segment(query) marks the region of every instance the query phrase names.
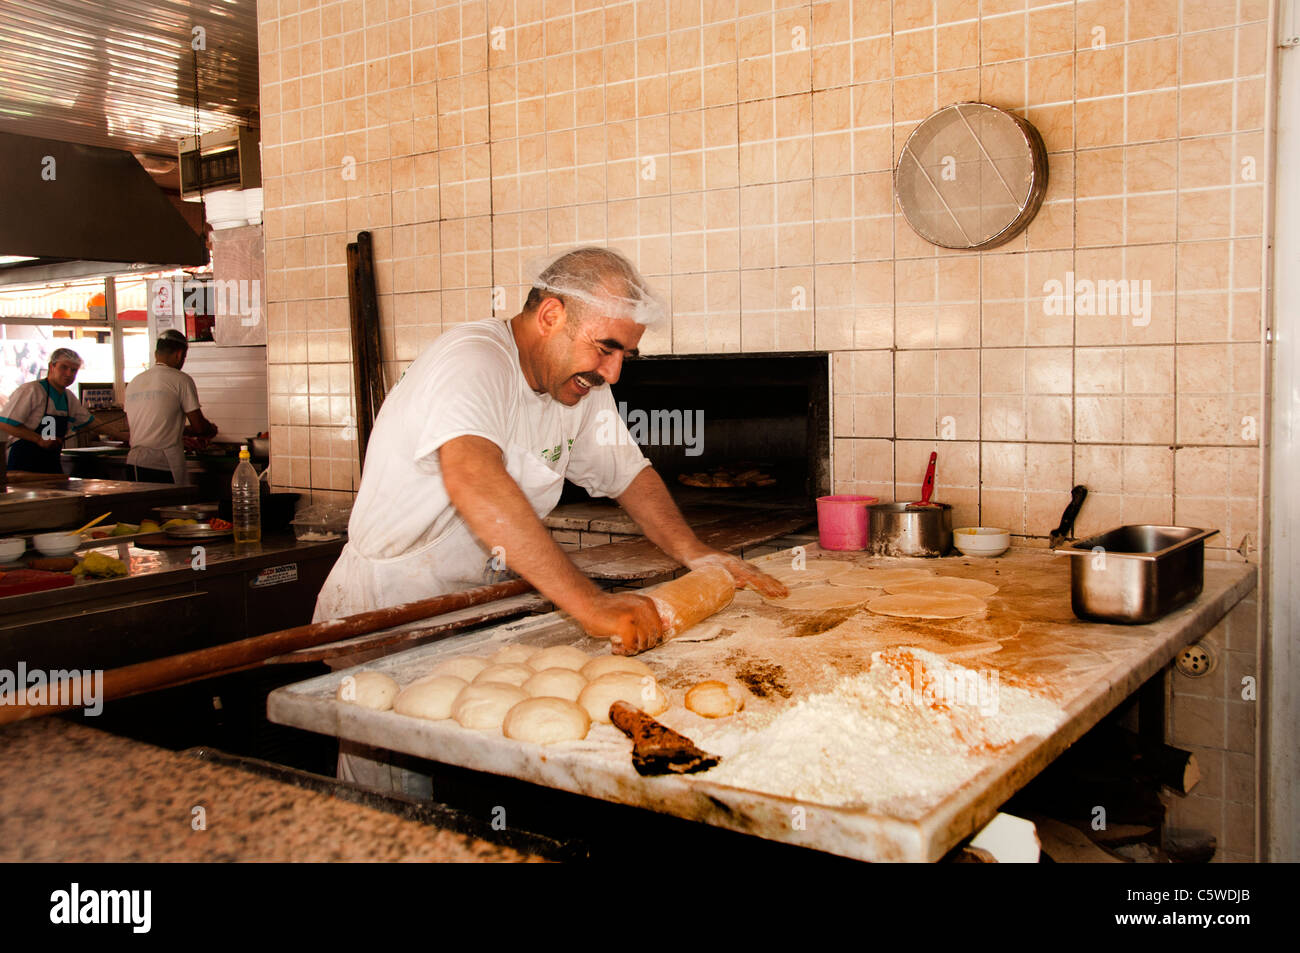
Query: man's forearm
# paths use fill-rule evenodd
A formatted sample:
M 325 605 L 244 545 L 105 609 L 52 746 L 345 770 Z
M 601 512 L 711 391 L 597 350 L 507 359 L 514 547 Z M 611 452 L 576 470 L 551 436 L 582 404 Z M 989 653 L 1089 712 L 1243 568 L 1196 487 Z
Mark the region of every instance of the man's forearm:
M 617 501 L 628 513 L 651 541 L 662 550 L 683 565 L 687 565 L 691 560 L 713 551 L 701 542 L 685 521 L 662 480 L 652 467 L 644 467 Z
M 445 445 L 440 454 L 444 481 L 453 505 L 478 539 L 490 549 L 502 547 L 508 567 L 525 578 L 557 606 L 577 616 L 600 590 L 574 566 L 537 517 L 526 497 L 505 469 L 498 448 L 490 442 L 476 437 L 464 437 Z
M 0 423 L 0 433 L 4 433 L 34 443 L 39 443 L 43 438 L 33 430 L 26 427 Z

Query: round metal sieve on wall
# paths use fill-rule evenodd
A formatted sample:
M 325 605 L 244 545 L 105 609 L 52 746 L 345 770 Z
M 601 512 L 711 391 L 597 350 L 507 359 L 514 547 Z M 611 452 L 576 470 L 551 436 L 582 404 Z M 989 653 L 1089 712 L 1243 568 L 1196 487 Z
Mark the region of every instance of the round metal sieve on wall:
M 983 249 L 1000 246 L 1024 230 L 1040 208 L 1047 187 L 1048 171 L 1047 154 L 1040 135 L 1030 123 L 1001 109 L 981 103 L 969 102 L 950 105 L 931 115 L 914 130 L 903 147 L 894 174 L 895 197 L 910 226 L 925 240 L 942 247 L 957 249 Z

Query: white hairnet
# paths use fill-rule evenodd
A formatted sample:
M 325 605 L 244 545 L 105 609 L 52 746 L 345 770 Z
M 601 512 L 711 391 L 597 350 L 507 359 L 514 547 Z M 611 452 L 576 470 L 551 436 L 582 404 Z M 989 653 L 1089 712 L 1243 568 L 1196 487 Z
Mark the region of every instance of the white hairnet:
M 666 310 L 662 301 L 651 289 L 632 263 L 623 255 L 611 249 L 592 246 L 571 250 L 554 257 L 531 263 L 532 288 L 540 292 L 577 300 L 608 317 L 627 319 L 642 325 L 653 325 L 664 316 Z

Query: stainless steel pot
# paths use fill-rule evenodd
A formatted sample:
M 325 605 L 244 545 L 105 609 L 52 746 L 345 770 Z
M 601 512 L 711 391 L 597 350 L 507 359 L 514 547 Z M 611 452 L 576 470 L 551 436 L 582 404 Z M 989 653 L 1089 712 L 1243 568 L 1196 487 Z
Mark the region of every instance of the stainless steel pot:
M 878 503 L 869 506 L 868 551 L 875 556 L 936 557 L 945 555 L 952 547 L 952 507 L 948 504 L 937 504 L 926 507 L 911 507 L 906 503 Z

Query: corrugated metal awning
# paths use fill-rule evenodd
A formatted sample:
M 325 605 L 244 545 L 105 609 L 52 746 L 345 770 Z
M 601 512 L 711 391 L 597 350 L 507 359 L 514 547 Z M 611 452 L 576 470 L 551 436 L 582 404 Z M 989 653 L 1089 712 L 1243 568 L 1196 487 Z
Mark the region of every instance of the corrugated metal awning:
M 0 5 L 0 123 L 9 132 L 140 152 L 175 156 L 178 140 L 195 134 L 194 81 L 197 58 L 201 134 L 256 118 L 258 99 L 256 0 L 143 0 L 127 3 L 86 0 L 17 0 Z M 201 28 L 204 49 L 192 51 L 195 27 Z

